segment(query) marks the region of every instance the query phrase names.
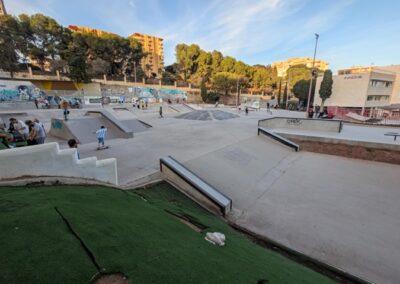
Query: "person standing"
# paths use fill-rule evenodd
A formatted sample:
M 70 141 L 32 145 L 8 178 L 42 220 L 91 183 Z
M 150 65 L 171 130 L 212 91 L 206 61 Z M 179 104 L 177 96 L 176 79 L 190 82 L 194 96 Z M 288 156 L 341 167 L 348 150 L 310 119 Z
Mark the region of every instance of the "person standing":
M 44 129 L 43 125 L 38 122 L 35 121 L 38 119 L 36 119 L 32 122 L 35 130 L 36 136 L 36 140 L 37 144 L 44 144 L 44 142 L 46 138 L 46 133 Z
M 100 146 L 105 147 L 105 137 L 107 130 L 108 129 L 103 126 L 101 126 L 100 129 L 98 129 L 95 133 L 97 134 L 98 142 L 98 148 L 100 148 Z
M 272 114 L 271 107 L 270 109 L 270 104 L 271 103 L 267 102 L 267 112 L 271 114 Z
M 62 110 L 63 108 L 64 120 L 66 121 L 68 120 L 69 110 L 68 111 L 69 105 L 68 101 L 64 100 L 61 102 Z
M 163 113 L 162 106 L 160 106 L 159 111 L 160 118 L 163 118 Z
M 245 108 L 245 113 L 247 116 L 249 111 L 247 105 Z
M 38 106 L 38 99 L 36 98 L 34 99 L 34 103 L 36 107 L 36 109 L 40 108 Z

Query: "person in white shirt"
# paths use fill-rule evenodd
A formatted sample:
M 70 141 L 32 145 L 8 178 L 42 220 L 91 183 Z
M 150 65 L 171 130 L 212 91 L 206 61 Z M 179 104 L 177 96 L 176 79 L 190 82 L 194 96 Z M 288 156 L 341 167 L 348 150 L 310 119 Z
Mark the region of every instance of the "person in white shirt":
M 98 129 L 95 133 L 97 134 L 98 142 L 98 148 L 100 148 L 100 146 L 105 147 L 105 137 L 107 130 L 108 129 L 103 126 L 101 126 L 100 129 Z
M 14 127 L 14 129 L 20 133 L 24 138 L 26 140 L 28 138 L 29 132 L 29 128 L 22 120 L 18 120 L 15 118 L 10 118 L 10 123 L 12 123 Z

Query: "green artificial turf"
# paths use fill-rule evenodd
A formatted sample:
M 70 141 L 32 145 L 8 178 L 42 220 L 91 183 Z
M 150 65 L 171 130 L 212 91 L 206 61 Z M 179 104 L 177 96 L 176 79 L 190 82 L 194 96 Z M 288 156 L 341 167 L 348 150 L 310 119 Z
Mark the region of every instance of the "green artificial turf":
M 210 214 L 166 183 L 160 183 L 150 188 L 129 192 L 98 186 L 55 186 L 30 188 L 24 187 L 0 187 L 0 283 L 88 283 L 99 271 L 82 246 L 77 237 L 73 235 L 55 207 L 61 212 L 73 229 L 93 254 L 101 272 L 123 272 L 132 283 L 254 283 L 263 278 L 272 283 L 331 283 L 329 279 L 276 253 L 262 248 L 231 228 L 220 219 Z M 204 240 L 205 232 L 223 232 L 226 236 L 226 245 L 222 247 L 215 246 Z M 204 231 L 198 232 L 181 222 L 175 215 L 180 215 Z

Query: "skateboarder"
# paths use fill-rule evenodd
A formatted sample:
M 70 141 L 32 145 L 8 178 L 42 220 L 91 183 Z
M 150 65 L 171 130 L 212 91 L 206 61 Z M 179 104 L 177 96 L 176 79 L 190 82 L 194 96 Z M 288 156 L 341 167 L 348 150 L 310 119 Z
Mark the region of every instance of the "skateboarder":
M 67 121 L 68 119 L 69 111 L 68 109 L 70 106 L 68 102 L 69 101 L 64 100 L 61 102 L 62 110 L 63 108 L 64 120 Z
M 101 126 L 100 129 L 98 129 L 95 133 L 97 134 L 98 142 L 98 149 L 106 147 L 105 146 L 105 137 L 107 130 L 108 129 L 103 126 Z

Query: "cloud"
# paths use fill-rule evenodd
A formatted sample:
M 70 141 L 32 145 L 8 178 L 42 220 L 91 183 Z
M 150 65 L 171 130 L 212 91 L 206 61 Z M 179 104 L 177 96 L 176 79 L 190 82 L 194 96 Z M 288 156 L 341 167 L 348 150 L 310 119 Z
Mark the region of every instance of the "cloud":
M 56 10 L 52 8 L 54 5 L 54 0 L 42 0 L 44 1 L 36 0 L 29 1 L 21 0 L 5 0 L 4 3 L 5 4 L 7 13 L 14 15 L 18 15 L 23 13 L 31 15 L 33 14 L 40 13 L 48 15 L 54 18 L 58 18 L 60 16 Z

